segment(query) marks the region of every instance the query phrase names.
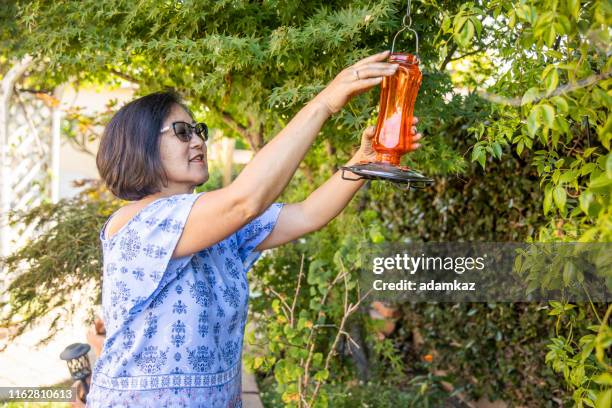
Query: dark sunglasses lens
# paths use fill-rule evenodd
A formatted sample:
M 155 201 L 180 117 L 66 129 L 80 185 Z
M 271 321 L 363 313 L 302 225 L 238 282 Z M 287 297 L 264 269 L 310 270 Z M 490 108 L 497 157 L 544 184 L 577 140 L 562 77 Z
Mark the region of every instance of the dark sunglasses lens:
M 176 135 L 180 140 L 184 142 L 188 142 L 190 139 L 190 130 L 188 124 L 181 122 L 176 122 L 178 123 L 174 123 L 174 130 Z
M 197 123 L 195 126 L 195 131 L 197 135 L 205 141 L 207 141 L 208 137 L 208 129 L 205 123 Z

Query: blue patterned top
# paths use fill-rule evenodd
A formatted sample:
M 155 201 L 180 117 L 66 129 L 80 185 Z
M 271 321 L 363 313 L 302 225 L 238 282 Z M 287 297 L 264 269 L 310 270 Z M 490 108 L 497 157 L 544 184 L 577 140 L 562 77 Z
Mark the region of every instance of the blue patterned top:
M 147 205 L 114 235 L 107 240 L 105 234 L 106 222 L 100 234 L 103 251 L 102 313 L 106 328 L 106 337 L 102 352 L 94 367 L 91 391 L 88 396 L 88 407 L 112 406 L 227 407 L 241 407 L 241 356 L 249 293 L 246 273 L 261 253 L 253 249 L 269 235 L 274 227 L 283 204 L 275 203 L 258 217 L 222 241 L 197 253 L 179 258 L 170 259 L 182 232 L 192 206 L 201 193 L 176 195 L 158 199 Z

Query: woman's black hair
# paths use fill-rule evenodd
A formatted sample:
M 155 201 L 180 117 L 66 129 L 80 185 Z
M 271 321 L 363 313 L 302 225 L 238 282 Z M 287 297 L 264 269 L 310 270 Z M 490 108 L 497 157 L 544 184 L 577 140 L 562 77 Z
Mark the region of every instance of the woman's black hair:
M 133 201 L 160 191 L 161 184 L 167 185 L 167 176 L 163 168 L 159 152 L 160 140 L 160 130 L 164 121 L 170 113 L 173 106 L 178 105 L 182 107 L 192 116 L 191 112 L 184 104 L 178 94 L 172 91 L 165 91 L 150 94 L 130 102 L 117 111 L 105 128 L 100 144 L 96 159 L 97 168 L 103 180 L 114 195 L 122 199 Z

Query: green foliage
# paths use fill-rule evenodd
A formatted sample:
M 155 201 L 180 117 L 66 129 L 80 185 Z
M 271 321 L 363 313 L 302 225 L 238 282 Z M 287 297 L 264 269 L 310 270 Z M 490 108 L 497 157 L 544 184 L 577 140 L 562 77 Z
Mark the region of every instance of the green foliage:
M 591 304 L 593 313 L 596 317 L 599 324 L 595 325 L 589 325 L 591 319 L 586 319 L 585 314 L 589 309 L 572 304 L 565 304 L 554 301 L 550 303 L 551 309 L 549 315 L 558 317 L 555 328 L 555 336 L 551 338 L 547 347 L 549 351 L 546 355 L 546 362 L 557 372 L 561 373 L 572 394 L 572 398 L 577 407 L 603 407 L 610 406 L 610 392 L 612 388 L 612 369 L 610 356 L 606 354 L 612 345 L 612 331 L 608 324 L 609 318 L 612 311 L 612 305 L 608 306 L 603 319 L 595 306 Z
M 327 241 L 337 235 L 326 231 L 317 233 L 319 241 L 311 241 L 306 245 L 329 243 L 326 252 L 321 251 L 314 257 L 307 259 L 299 253 L 310 253 L 301 245 L 293 245 L 283 248 L 292 253 L 290 257 L 267 257 L 257 265 L 254 273 L 263 272 L 255 282 L 252 309 L 259 326 L 259 334 L 251 333 L 246 339 L 259 349 L 256 355 L 247 359 L 247 364 L 254 369 L 269 371 L 273 368 L 277 385 L 275 390 L 286 406 L 312 406 L 323 407 L 330 406 L 330 394 L 325 384 L 332 380 L 339 381 L 350 376 L 346 368 L 334 361 L 333 357 L 342 341 L 348 341 L 347 324 L 360 304 L 356 275 L 360 265 L 360 248 L 364 242 L 355 238 L 364 234 L 362 225 L 358 223 L 353 228 L 353 234 L 346 235 L 337 250 Z M 297 280 L 293 277 L 296 273 L 293 266 L 299 271 Z M 259 298 L 257 294 L 267 294 L 266 298 Z M 274 297 L 269 311 L 269 300 Z
M 560 291 L 569 298 L 577 295 L 583 298 L 586 291 L 589 300 L 606 298 L 605 293 L 612 290 L 612 255 L 608 245 L 593 243 L 549 243 L 544 245 L 533 244 L 526 250 L 519 250 L 514 260 L 514 273 L 518 274 L 527 286 L 526 293 L 531 293 L 539 289 Z
M 348 384 L 326 385 L 324 391 L 329 396 L 329 406 L 336 408 L 372 407 L 381 408 L 390 408 L 401 407 L 410 408 L 441 407 L 448 398 L 448 394 L 440 385 L 441 378 L 433 376 L 420 376 L 414 378 L 410 383 L 403 385 L 401 389 L 393 386 L 370 383 L 362 385 L 352 383 Z M 284 405 L 280 395 L 276 393 L 271 384 L 272 376 L 262 380 L 260 389 L 263 403 L 265 407 L 278 407 Z
M 544 312 L 546 305 L 524 303 L 438 304 L 417 303 L 404 305 L 401 326 L 394 335 L 394 340 L 399 344 L 412 344 L 416 342 L 418 346 L 404 348 L 404 361 L 418 361 L 425 352 L 433 355 L 431 372 L 445 371 L 449 382 L 463 390 L 473 401 L 485 396 L 492 401 L 500 399 L 505 401 L 511 406 L 559 406 L 552 399 L 567 400 L 562 383 L 544 363 L 545 348 L 552 330 L 548 324 L 549 320 Z
M 37 238 L 3 260 L 4 266 L 15 275 L 7 289 L 9 296 L 7 301 L 0 303 L 0 326 L 14 328 L 7 340 L 12 340 L 45 316 L 53 315 L 47 336 L 43 341 L 50 340 L 61 327 L 62 323 L 74 315 L 76 308 L 87 305 L 91 307 L 100 300 L 99 296 L 101 280 L 101 250 L 98 245 L 100 229 L 105 220 L 118 208 L 119 203 L 106 191 L 95 186 L 87 189 L 74 198 L 61 200 L 57 203 L 45 203 L 29 212 L 14 212 L 10 214 L 10 222 L 25 228 L 32 226 L 41 232 Z M 88 302 L 74 302 L 74 294 L 84 297 L 95 296 Z

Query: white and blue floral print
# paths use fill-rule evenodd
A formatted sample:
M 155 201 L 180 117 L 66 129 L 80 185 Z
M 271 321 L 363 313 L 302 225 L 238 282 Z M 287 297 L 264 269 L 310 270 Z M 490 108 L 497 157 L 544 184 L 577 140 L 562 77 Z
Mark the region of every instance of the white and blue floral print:
M 171 258 L 193 204 L 201 194 L 184 194 L 161 198 L 146 206 L 114 235 L 107 239 L 104 226 L 100 234 L 103 250 L 103 277 L 102 306 L 107 335 L 101 355 L 95 364 L 91 390 L 88 396 L 87 407 L 241 407 L 241 354 L 248 307 L 248 292 L 247 272 L 260 255 L 254 248 L 270 234 L 274 227 L 283 204 L 275 203 L 256 219 L 222 241 L 195 254 L 175 259 Z

